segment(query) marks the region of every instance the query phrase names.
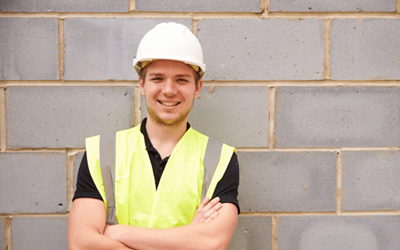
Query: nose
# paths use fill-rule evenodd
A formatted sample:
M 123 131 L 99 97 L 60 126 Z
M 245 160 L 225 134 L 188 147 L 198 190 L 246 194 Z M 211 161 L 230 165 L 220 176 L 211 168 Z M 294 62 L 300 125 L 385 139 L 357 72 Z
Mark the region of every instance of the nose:
M 176 83 L 171 78 L 167 78 L 164 83 L 162 91 L 164 95 L 175 95 L 177 92 Z

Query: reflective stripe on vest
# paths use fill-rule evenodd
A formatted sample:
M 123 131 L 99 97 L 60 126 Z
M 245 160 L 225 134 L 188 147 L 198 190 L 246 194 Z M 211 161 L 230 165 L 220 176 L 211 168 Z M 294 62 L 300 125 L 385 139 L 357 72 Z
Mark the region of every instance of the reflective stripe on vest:
M 109 134 L 101 135 L 99 149 L 100 147 L 100 164 L 106 196 L 108 213 L 107 218 L 107 224 L 118 224 L 118 221 L 116 217 L 115 196 L 115 167 L 116 133 L 111 133 Z M 209 138 L 207 144 L 203 162 L 204 166 L 203 185 L 201 200 L 203 200 L 206 196 L 216 169 L 220 160 L 223 143 L 222 143 L 211 138 Z
M 211 138 L 208 139 L 207 145 L 203 162 L 204 166 L 203 188 L 202 190 L 201 201 L 205 198 L 216 169 L 218 165 L 220 158 L 222 148 L 223 144 Z
M 100 152 L 99 156 L 100 160 L 101 171 L 103 179 L 106 196 L 108 213 L 107 218 L 107 224 L 119 224 L 116 217 L 115 198 L 115 152 L 116 148 L 115 144 L 116 140 L 116 133 L 111 133 L 100 136 L 100 141 L 99 146 Z

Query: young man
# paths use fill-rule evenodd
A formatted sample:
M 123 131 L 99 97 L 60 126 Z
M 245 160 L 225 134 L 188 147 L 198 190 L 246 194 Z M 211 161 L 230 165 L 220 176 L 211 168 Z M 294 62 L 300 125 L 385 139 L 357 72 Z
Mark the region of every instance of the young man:
M 201 45 L 188 28 L 180 24 L 164 23 L 158 25 L 144 36 L 139 46 L 134 63 L 135 68 L 139 75 L 139 83 L 141 94 L 145 97 L 148 116 L 139 126 L 112 134 L 92 137 L 86 140 L 86 152 L 81 164 L 78 176 L 77 188 L 69 217 L 68 242 L 69 250 L 82 249 L 227 249 L 237 222 L 239 207 L 237 199 L 239 179 L 238 163 L 234 148 L 218 142 L 192 129 L 187 122 L 188 116 L 194 101 L 199 95 L 203 83 L 201 78 L 205 70 Z

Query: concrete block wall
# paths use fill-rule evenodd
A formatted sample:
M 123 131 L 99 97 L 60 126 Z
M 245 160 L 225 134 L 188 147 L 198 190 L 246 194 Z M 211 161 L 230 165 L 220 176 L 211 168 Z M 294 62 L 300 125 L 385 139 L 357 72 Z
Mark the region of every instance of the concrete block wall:
M 241 179 L 239 196 L 242 212 L 229 249 L 309 250 L 314 249 L 398 249 L 400 245 L 400 146 L 399 91 L 400 79 L 400 0 L 359 0 L 355 1 L 311 0 L 300 1 L 278 0 L 218 1 L 148 0 L 24 1 L 0 0 L 0 250 L 43 249 L 67 249 L 67 221 L 75 184 L 77 171 L 84 149 L 84 137 L 127 128 L 137 124 L 146 116 L 145 104 L 138 90 L 137 76 L 131 64 L 141 37 L 158 22 L 171 21 L 182 23 L 192 29 L 202 43 L 207 66 L 204 87 L 190 114 L 191 125 L 198 130 L 236 147 L 240 163 Z

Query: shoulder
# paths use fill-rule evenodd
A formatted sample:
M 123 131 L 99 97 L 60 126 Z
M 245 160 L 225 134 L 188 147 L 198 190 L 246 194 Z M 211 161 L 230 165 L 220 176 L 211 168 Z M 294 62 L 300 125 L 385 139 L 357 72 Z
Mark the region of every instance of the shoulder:
M 213 195 L 213 198 L 219 196 L 221 203 L 230 203 L 234 204 L 237 208 L 239 214 L 240 212 L 239 202 L 237 198 L 238 194 L 239 180 L 240 176 L 239 169 L 239 165 L 236 153 L 234 151 L 224 174 L 220 181 L 218 183 Z
M 134 127 L 122 130 L 114 131 L 115 132 L 110 132 L 98 135 L 91 136 L 86 138 L 86 142 L 99 141 L 100 139 L 101 138 L 113 136 L 122 136 L 134 133 L 140 132 L 140 125 Z
M 98 190 L 97 189 L 95 184 L 90 173 L 87 160 L 86 152 L 85 152 L 82 158 L 77 177 L 76 188 L 75 193 L 73 199 L 74 200 L 77 198 L 93 198 L 97 199 L 102 200 L 102 198 Z
M 208 136 L 196 130 L 192 127 L 187 131 L 189 131 L 199 137 L 206 140 L 207 142 L 211 142 L 222 145 L 225 147 L 231 148 L 232 150 L 236 149 L 234 147 L 227 144 L 223 142 Z

